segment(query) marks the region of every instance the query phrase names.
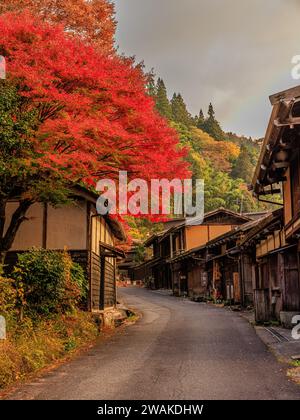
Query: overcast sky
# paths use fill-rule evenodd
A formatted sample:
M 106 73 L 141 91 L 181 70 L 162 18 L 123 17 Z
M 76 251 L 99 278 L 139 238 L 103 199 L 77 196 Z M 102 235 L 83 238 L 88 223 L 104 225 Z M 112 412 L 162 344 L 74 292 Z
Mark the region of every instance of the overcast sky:
M 206 111 L 210 100 L 214 104 L 218 118 L 225 130 L 258 137 L 264 136 L 271 109 L 267 96 L 281 90 L 300 84 L 300 80 L 293 80 L 291 76 L 291 60 L 294 55 L 300 55 L 300 0 L 115 0 L 118 24 L 117 41 L 120 53 L 136 56 L 137 61 L 144 60 L 147 69 L 154 68 L 156 74 L 164 79 L 170 97 L 174 91 L 181 92 L 191 112 L 196 115 L 202 107 Z

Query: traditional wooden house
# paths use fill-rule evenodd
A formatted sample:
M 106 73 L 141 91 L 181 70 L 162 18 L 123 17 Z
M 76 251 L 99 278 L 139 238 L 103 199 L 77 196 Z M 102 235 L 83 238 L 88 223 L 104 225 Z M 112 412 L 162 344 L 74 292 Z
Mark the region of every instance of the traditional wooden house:
M 128 281 L 132 282 L 136 279 L 134 277 L 135 267 L 139 264 L 138 260 L 139 256 L 139 246 L 143 243 L 139 241 L 133 241 L 133 242 L 130 248 L 126 250 L 124 254 L 124 258 L 119 261 L 118 260 L 117 266 L 120 280 L 123 281 Z
M 176 255 L 170 262 L 173 275 L 173 290 L 174 294 L 180 296 L 185 295 L 195 300 L 201 300 L 207 298 L 209 294 L 208 289 L 208 280 L 206 266 L 206 253 L 207 255 L 206 243 L 200 246 Z
M 203 271 L 199 258 L 196 262 L 189 251 L 202 248 L 207 242 L 216 237 L 233 229 L 234 227 L 249 221 L 248 217 L 236 213 L 222 208 L 205 214 L 203 221 L 197 218 L 190 218 L 179 220 L 168 229 L 150 238 L 144 245 L 153 247 L 153 258 L 155 262 L 152 266 L 152 275 L 154 279 L 155 288 L 172 288 L 175 295 L 188 295 L 194 289 L 199 277 Z M 195 270 L 191 270 L 191 261 L 193 261 L 192 265 Z
M 240 246 L 248 232 L 260 224 L 260 222 L 268 217 L 267 213 L 262 213 L 259 219 L 252 220 L 240 226 L 235 227 L 232 231 L 218 237 L 207 243 L 206 269 L 207 271 L 209 295 L 215 299 L 225 300 L 233 304 L 240 304 L 245 306 L 253 304 L 252 266 L 252 260 L 250 255 L 246 252 Z
M 169 265 L 167 261 L 170 255 L 172 246 L 170 238 L 166 234 L 169 230 L 165 230 L 161 232 L 153 235 L 146 240 L 144 244 L 146 248 L 151 248 L 151 256 L 150 260 L 146 261 L 135 269 L 135 278 L 139 272 L 140 277 L 143 275 L 143 280 L 146 284 L 152 288 L 157 289 L 161 288 L 168 289 L 172 289 L 172 284 L 171 273 Z
M 178 272 L 178 276 L 186 275 L 187 281 L 187 295 L 196 300 L 201 300 L 209 298 L 228 300 L 234 303 L 251 304 L 253 300 L 252 284 L 249 280 L 249 273 L 250 267 L 248 256 L 244 255 L 239 252 L 239 244 L 247 231 L 257 224 L 261 218 L 266 216 L 265 212 L 257 214 L 248 214 L 246 219 L 239 220 L 243 223 L 235 226 L 229 225 L 229 230 L 225 233 L 217 236 L 201 245 L 173 258 L 172 262 L 173 270 Z M 250 218 L 255 220 L 248 221 Z
M 246 235 L 240 244 L 240 253 L 247 256 L 251 269 L 248 274 L 248 276 L 252 283 L 254 307 L 255 307 L 255 317 L 257 322 L 267 322 L 271 320 L 279 320 L 281 312 L 285 306 L 285 301 L 289 294 L 286 288 L 286 284 L 283 274 L 286 266 L 284 262 L 284 255 L 288 250 L 285 245 L 285 240 L 283 228 L 283 210 L 280 208 L 258 222 Z
M 280 280 L 280 292 L 282 296 L 282 305 L 281 318 L 292 316 L 294 312 L 300 312 L 300 284 L 299 271 L 300 231 L 300 86 L 270 96 L 270 100 L 273 108 L 252 184 L 254 195 L 261 201 L 266 201 L 266 196 L 283 193 L 283 238 L 279 253 L 281 261 L 277 266 L 276 278 Z M 273 197 L 272 201 L 277 200 Z
M 164 227 L 163 231 L 152 235 L 144 242 L 144 246 L 148 249 L 148 256 L 144 262 L 136 266 L 134 270 L 134 278 L 137 280 L 141 280 L 150 287 L 154 289 L 172 289 L 172 274 L 170 265 L 168 261 L 171 255 L 175 252 L 179 252 L 179 249 L 184 249 L 184 240 L 182 235 L 181 238 L 174 239 L 172 232 L 177 226 L 181 225 L 185 222 L 186 218 L 175 218 L 173 219 L 169 219 L 161 223 Z M 167 235 L 169 231 L 171 235 Z
M 46 204 L 36 203 L 28 211 L 27 220 L 21 225 L 11 249 L 6 258 L 6 262 L 10 267 L 16 260 L 17 254 L 33 247 L 55 250 L 62 250 L 67 249 L 73 260 L 81 264 L 85 271 L 89 282 L 89 295 L 88 308 L 92 311 L 100 311 L 116 305 L 116 258 L 124 256 L 123 252 L 116 247 L 117 243 L 125 240 L 125 234 L 121 225 L 118 221 L 108 216 L 98 216 L 96 209 L 97 195 L 81 187 L 76 187 L 73 191 L 71 204 L 55 208 Z M 16 202 L 9 202 L 7 214 L 12 214 L 17 204 Z
M 179 225 L 174 232 L 182 230 L 182 234 L 185 239 L 185 255 L 182 259 L 182 250 L 179 251 L 179 259 L 177 251 L 170 259 L 170 263 L 172 268 L 173 290 L 175 295 L 184 295 L 196 297 L 203 295 L 203 292 L 208 293 L 207 289 L 209 280 L 209 273 L 206 266 L 207 252 L 207 243 L 208 243 L 221 235 L 229 232 L 236 227 L 249 221 L 249 217 L 244 216 L 226 209 L 221 208 L 205 214 L 203 221 L 199 225 L 188 219 L 185 224 Z

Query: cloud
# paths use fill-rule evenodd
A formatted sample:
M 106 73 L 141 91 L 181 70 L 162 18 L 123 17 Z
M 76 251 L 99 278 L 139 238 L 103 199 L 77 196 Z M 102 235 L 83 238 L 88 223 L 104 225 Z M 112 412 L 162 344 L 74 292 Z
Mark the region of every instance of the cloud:
M 165 79 L 170 95 L 175 91 L 181 91 L 192 113 L 198 113 L 201 107 L 206 109 L 210 101 L 214 102 L 218 117 L 226 129 L 255 136 L 263 136 L 270 112 L 268 95 L 297 84 L 291 77 L 291 59 L 293 55 L 300 54 L 300 0 L 294 0 L 150 0 L 116 0 L 117 18 L 119 22 L 117 40 L 121 52 L 136 56 L 138 61 L 144 59 L 148 69 L 154 67 L 157 74 Z

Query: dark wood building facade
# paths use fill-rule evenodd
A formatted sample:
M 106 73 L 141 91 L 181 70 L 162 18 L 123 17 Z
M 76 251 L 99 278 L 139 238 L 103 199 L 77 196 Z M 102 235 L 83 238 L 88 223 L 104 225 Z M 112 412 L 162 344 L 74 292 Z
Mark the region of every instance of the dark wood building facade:
M 200 296 L 203 288 L 207 281 L 206 274 L 203 264 L 203 256 L 193 255 L 205 249 L 206 243 L 225 233 L 230 232 L 233 228 L 249 221 L 249 217 L 221 208 L 214 211 L 207 213 L 202 220 L 196 218 L 184 219 L 171 224 L 171 227 L 158 234 L 154 235 L 146 241 L 145 245 L 152 247 L 153 260 L 151 266 L 151 275 L 153 279 L 153 284 L 155 288 L 165 288 L 172 289 L 175 295 Z
M 173 282 L 173 291 L 175 295 L 185 295 L 197 299 L 204 297 L 208 297 L 211 293 L 210 287 L 211 283 L 211 271 L 207 266 L 208 249 L 207 244 L 219 237 L 227 234 L 237 227 L 249 221 L 248 217 L 239 214 L 225 209 L 221 208 L 205 214 L 204 219 L 200 225 L 196 226 L 191 225 L 187 227 L 190 237 L 188 244 L 192 244 L 192 247 L 188 247 L 184 254 L 175 255 L 170 261 L 171 265 Z
M 251 256 L 241 248 L 241 244 L 248 232 L 254 228 L 263 220 L 267 217 L 264 212 L 260 219 L 256 219 L 238 226 L 228 233 L 217 238 L 207 244 L 207 250 L 206 265 L 208 273 L 208 280 L 210 296 L 216 300 L 226 301 L 231 304 L 239 304 L 244 306 L 253 305 L 252 260 Z
M 234 227 L 226 233 L 218 236 L 199 247 L 186 252 L 175 258 L 172 261 L 175 270 L 181 274 L 185 273 L 187 280 L 187 295 L 195 300 L 203 300 L 212 299 L 216 301 L 227 301 L 232 304 L 240 304 L 245 306 L 253 304 L 252 269 L 252 263 L 251 256 L 247 253 L 242 251 L 240 245 L 248 232 L 259 223 L 259 221 L 266 217 L 266 213 L 262 213 L 259 219 L 248 221 L 242 220 L 243 223 Z
M 289 275 L 288 270 L 284 276 L 284 270 L 288 267 L 288 260 L 290 247 L 285 244 L 283 228 L 283 211 L 280 209 L 271 213 L 248 232 L 241 244 L 241 249 L 243 253 L 249 256 L 249 260 L 252 267 L 252 278 L 255 313 L 256 322 L 267 322 L 271 320 L 280 320 L 280 313 L 289 306 L 286 304 L 286 297 L 290 295 L 287 289 Z
M 266 196 L 272 196 L 272 200 L 276 201 L 276 194 L 283 193 L 283 214 L 281 236 L 281 244 L 277 257 L 273 257 L 274 261 L 269 263 L 270 267 L 269 274 L 277 284 L 275 288 L 279 288 L 281 309 L 280 316 L 282 320 L 300 312 L 300 268 L 299 263 L 300 237 L 300 120 L 300 86 L 271 96 L 272 113 L 268 126 L 261 153 L 252 184 L 254 195 L 260 200 L 264 200 Z M 267 271 L 266 264 L 262 264 L 261 270 Z M 260 278 L 267 279 L 267 272 Z

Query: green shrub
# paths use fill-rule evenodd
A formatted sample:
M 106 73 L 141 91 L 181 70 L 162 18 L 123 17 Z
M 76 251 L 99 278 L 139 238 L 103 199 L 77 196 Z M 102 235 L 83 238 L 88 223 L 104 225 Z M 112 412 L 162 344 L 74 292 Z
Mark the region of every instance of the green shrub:
M 33 249 L 29 251 L 18 255 L 18 260 L 12 275 L 16 282 L 18 291 L 23 291 L 22 304 L 27 311 L 43 315 L 47 315 L 55 313 L 72 311 L 80 301 L 83 295 L 85 286 L 85 282 L 83 270 L 73 263 L 68 253 L 64 252 L 39 249 Z
M 88 282 L 83 269 L 80 264 L 76 263 L 73 262 L 71 268 L 71 278 L 74 283 L 79 287 L 82 300 L 86 300 L 86 299 L 88 295 Z
M 65 352 L 69 352 L 75 350 L 77 346 L 77 343 L 75 338 L 74 337 L 70 337 L 65 344 L 64 347 Z
M 16 308 L 17 298 L 17 291 L 14 284 L 14 280 L 0 276 L 0 314 L 5 314 L 12 311 Z

